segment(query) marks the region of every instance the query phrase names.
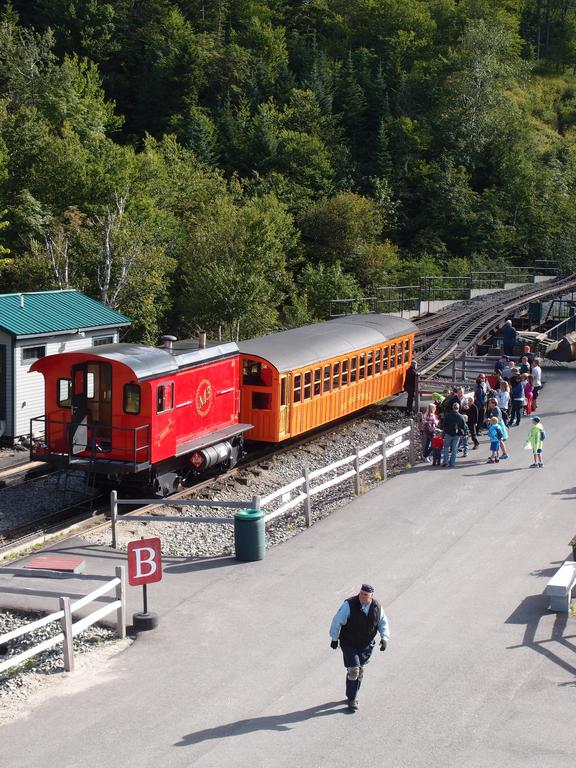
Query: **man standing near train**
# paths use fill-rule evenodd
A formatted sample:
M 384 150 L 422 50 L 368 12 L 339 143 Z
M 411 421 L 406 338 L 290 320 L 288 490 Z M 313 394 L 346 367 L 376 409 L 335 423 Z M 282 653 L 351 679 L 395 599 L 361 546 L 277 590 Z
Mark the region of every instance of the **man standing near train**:
M 340 642 L 344 664 L 347 670 L 346 681 L 346 696 L 349 709 L 355 712 L 358 708 L 358 694 L 362 681 L 364 668 L 369 661 L 375 645 L 375 636 L 380 633 L 380 651 L 386 650 L 389 637 L 389 627 L 388 620 L 380 604 L 373 596 L 374 588 L 368 584 L 362 584 L 359 594 L 346 599 L 333 618 L 330 629 L 331 649 L 337 649 Z
M 406 371 L 403 387 L 407 394 L 406 416 L 410 416 L 412 413 L 413 405 L 415 394 L 418 388 L 419 374 L 416 361 L 412 360 L 410 367 Z

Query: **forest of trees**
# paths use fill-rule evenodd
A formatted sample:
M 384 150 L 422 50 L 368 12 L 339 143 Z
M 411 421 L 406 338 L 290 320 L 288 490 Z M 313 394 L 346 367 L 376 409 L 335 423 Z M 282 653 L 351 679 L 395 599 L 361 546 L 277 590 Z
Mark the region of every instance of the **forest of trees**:
M 412 283 L 424 275 L 457 275 L 552 259 L 567 271 L 576 269 L 576 0 L 14 0 L 0 3 L 0 292 L 77 287 L 133 318 L 132 339 L 155 344 L 161 331 L 189 337 L 201 328 L 230 337 L 245 337 L 326 317 L 327 299 L 368 295 L 377 286 Z

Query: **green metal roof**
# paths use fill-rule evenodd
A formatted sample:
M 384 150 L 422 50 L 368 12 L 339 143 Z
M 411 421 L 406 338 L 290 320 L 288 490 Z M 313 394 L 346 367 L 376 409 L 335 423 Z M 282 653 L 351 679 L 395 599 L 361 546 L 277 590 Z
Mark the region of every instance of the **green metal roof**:
M 16 294 L 0 294 L 0 328 L 17 337 L 38 335 L 62 332 L 70 330 L 121 326 L 130 324 L 129 318 L 99 302 L 75 290 L 55 290 L 51 291 Z

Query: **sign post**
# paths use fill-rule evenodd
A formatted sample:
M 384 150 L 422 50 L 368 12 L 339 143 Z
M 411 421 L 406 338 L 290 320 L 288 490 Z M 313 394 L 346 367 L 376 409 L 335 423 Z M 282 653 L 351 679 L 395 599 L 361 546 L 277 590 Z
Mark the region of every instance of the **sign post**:
M 133 614 L 133 626 L 136 631 L 145 631 L 155 628 L 158 624 L 158 614 L 148 611 L 147 584 L 162 580 L 161 544 L 160 537 L 146 539 L 142 538 L 128 543 L 127 551 L 128 559 L 128 581 L 131 586 L 143 586 L 143 611 Z

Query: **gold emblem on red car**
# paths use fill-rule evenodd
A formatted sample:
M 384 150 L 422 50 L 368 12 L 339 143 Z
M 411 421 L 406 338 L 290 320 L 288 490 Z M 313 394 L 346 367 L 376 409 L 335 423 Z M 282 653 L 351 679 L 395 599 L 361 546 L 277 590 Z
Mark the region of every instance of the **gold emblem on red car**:
M 197 387 L 195 400 L 197 413 L 201 416 L 207 415 L 211 408 L 213 400 L 213 392 L 211 382 L 207 379 L 202 379 Z

